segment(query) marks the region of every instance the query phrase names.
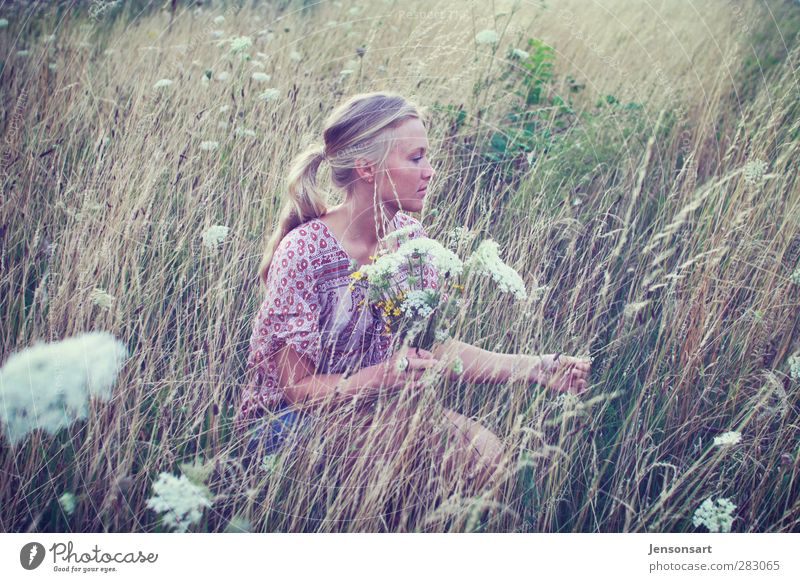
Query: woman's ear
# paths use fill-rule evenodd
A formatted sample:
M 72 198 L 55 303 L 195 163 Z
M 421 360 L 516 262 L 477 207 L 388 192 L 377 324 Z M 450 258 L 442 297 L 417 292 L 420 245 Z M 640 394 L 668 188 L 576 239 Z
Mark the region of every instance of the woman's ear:
M 357 158 L 355 161 L 355 170 L 358 176 L 368 182 L 373 182 L 375 177 L 375 165 L 370 163 L 369 161 L 364 158 Z

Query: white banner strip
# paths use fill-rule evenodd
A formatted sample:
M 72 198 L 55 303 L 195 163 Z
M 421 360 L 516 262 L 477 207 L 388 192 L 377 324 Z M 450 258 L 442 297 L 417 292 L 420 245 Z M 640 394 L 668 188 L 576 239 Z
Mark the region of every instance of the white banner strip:
M 797 554 L 799 534 L 181 534 L 1 534 L 0 539 L 0 572 L 3 580 L 100 579 L 114 581 L 151 579 L 226 580 L 337 580 L 374 582 L 385 577 L 414 576 L 423 580 L 492 580 L 572 579 L 629 581 L 655 580 L 728 580 L 769 581 L 800 580 Z

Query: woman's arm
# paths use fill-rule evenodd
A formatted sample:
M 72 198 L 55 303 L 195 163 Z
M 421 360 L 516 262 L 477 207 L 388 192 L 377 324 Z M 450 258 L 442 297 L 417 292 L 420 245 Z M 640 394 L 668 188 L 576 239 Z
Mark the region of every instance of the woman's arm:
M 426 369 L 434 367 L 437 363 L 431 352 L 421 350 L 418 354 L 408 353 L 406 369 L 400 370 L 397 366 L 397 361 L 404 357 L 404 353 L 397 353 L 387 361 L 363 368 L 348 376 L 341 374 L 315 374 L 310 360 L 300 355 L 292 347 L 285 347 L 278 355 L 278 374 L 280 383 L 287 401 L 297 408 L 311 407 L 326 402 L 331 397 L 335 403 L 355 398 L 368 400 L 382 392 L 398 390 L 411 383 L 419 381 Z
M 535 382 L 534 372 L 538 372 L 542 359 L 538 356 L 529 356 L 491 352 L 463 342 L 450 338 L 445 343 L 436 345 L 432 350 L 437 359 L 452 362 L 457 355 L 463 363 L 463 373 L 457 376 L 452 374 L 453 379 L 458 377 L 468 382 L 498 384 L 507 383 L 514 376 L 518 379 L 527 378 Z
M 583 391 L 587 385 L 590 363 L 588 359 L 565 357 L 555 354 L 548 354 L 543 356 L 522 354 L 505 354 L 488 351 L 451 338 L 442 344 L 435 345 L 432 351 L 436 358 L 450 363 L 457 356 L 463 361 L 463 372 L 459 376 L 451 371 L 451 379 L 460 378 L 469 382 L 480 383 L 501 384 L 516 380 L 524 380 L 529 383 L 545 383 L 548 387 L 557 391 Z

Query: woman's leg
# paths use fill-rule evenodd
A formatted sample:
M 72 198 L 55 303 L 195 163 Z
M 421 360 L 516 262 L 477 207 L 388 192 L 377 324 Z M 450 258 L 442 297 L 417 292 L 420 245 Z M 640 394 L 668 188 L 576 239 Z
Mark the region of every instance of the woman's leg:
M 488 486 L 494 485 L 494 481 L 499 475 L 506 450 L 499 438 L 487 428 L 475 421 L 463 415 L 447 408 L 444 412 L 447 429 L 454 438 L 450 439 L 452 446 L 461 447 L 467 454 L 467 459 L 472 467 L 465 473 L 474 479 L 476 487 L 481 490 Z M 446 454 L 446 448 L 441 453 Z

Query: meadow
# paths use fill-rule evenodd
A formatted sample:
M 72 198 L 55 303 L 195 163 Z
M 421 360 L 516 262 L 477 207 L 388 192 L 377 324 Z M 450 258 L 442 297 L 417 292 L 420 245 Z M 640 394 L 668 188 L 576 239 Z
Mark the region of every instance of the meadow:
M 109 394 L 91 399 L 83 417 L 57 430 L 32 430 L 19 439 L 0 436 L 0 532 L 316 531 L 663 532 L 800 532 L 800 90 L 800 3 L 783 0 L 633 3 L 621 0 L 544 2 L 295 2 L 92 2 L 0 4 L 0 83 L 3 193 L 0 211 L 0 365 L 39 342 L 54 342 L 89 332 L 109 332 L 128 353 Z M 248 464 L 231 423 L 247 373 L 246 364 L 252 321 L 263 299 L 256 269 L 280 208 L 289 163 L 318 133 L 326 113 L 350 93 L 385 89 L 397 91 L 428 108 L 432 161 L 437 171 L 421 220 L 431 237 L 439 239 L 461 226 L 500 243 L 501 255 L 524 279 L 529 297 L 513 302 L 488 281 L 468 281 L 468 304 L 454 324 L 456 338 L 505 353 L 562 353 L 593 358 L 590 391 L 576 398 L 517 381 L 501 387 L 441 381 L 425 395 L 424 407 L 450 406 L 490 427 L 506 444 L 505 477 L 484 492 L 468 492 L 460 471 L 440 480 L 421 451 L 363 462 L 348 472 L 326 446 L 324 425 L 297 446 Z M 160 479 L 162 491 L 185 486 L 199 501 L 179 526 L 152 501 Z M 4 419 L 15 386 L 6 374 L 1 385 Z M 413 430 L 432 430 L 427 412 Z

